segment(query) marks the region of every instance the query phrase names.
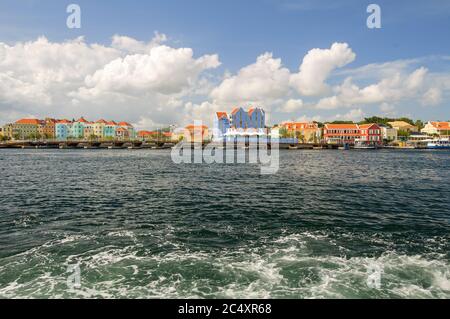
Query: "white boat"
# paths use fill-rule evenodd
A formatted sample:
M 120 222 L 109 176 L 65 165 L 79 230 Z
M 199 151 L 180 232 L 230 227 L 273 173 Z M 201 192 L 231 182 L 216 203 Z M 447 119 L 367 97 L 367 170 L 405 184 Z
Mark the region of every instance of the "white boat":
M 372 150 L 377 149 L 377 145 L 373 143 L 365 142 L 357 140 L 358 141 L 355 141 L 354 149 Z
M 435 139 L 427 143 L 427 149 L 450 149 L 450 138 L 442 138 L 438 139 Z

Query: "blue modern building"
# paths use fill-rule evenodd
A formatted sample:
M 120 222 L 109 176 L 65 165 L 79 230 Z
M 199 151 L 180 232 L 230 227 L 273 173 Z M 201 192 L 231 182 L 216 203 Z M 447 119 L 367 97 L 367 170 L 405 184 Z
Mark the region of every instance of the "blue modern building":
M 232 129 L 239 129 L 243 130 L 252 129 L 260 130 L 265 128 L 265 112 L 262 108 L 258 107 L 253 107 L 246 111 L 242 107 L 233 109 L 230 115 L 225 112 L 217 112 L 214 119 L 213 136 L 216 138 L 221 138 L 228 132 Z

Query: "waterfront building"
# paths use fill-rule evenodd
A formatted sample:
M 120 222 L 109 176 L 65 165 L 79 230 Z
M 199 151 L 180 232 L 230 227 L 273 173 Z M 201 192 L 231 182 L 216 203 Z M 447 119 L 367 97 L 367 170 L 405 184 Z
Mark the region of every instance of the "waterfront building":
M 360 135 L 358 139 L 361 144 L 374 145 L 380 145 L 382 142 L 382 135 L 380 125 L 373 123 L 370 124 L 365 124 L 359 125 Z
M 55 126 L 55 135 L 56 139 L 61 140 L 67 140 L 70 136 L 72 122 L 66 119 L 62 119 L 64 120 L 60 120 L 56 121 Z
M 80 139 L 84 137 L 84 127 L 87 122 L 82 116 L 81 118 L 74 122 L 73 123 L 70 129 L 69 137 L 76 139 Z
M 265 128 L 265 113 L 263 109 L 258 107 L 251 107 L 248 112 L 248 128 L 261 129 Z
M 380 125 L 382 135 L 382 139 L 385 141 L 390 142 L 396 141 L 398 138 L 398 131 L 395 129 L 384 125 Z
M 198 126 L 193 125 L 189 125 L 185 127 L 184 134 L 184 140 L 187 142 L 198 143 L 202 143 L 209 138 L 209 134 L 208 127 L 204 125 Z
M 134 128 L 130 123 L 126 122 L 120 122 L 118 125 L 119 127 L 124 129 L 127 130 L 128 134 L 127 132 L 128 137 L 132 139 L 136 138 L 136 132 Z
M 3 136 L 4 136 L 9 139 L 14 139 L 14 137 L 13 124 L 10 123 L 3 126 Z
M 116 136 L 116 130 L 118 127 L 117 123 L 113 121 L 108 121 L 110 122 L 106 122 L 104 126 L 103 137 L 106 138 L 115 138 Z
M 253 128 L 257 129 L 265 127 L 265 113 L 263 109 L 258 107 L 250 107 L 249 111 L 245 111 L 241 106 L 240 108 L 236 108 L 232 110 L 230 117 L 230 126 L 231 126 L 237 129 L 244 129 Z
M 231 126 L 230 118 L 226 112 L 216 112 L 214 119 L 213 130 L 213 135 L 216 137 L 223 137 Z
M 0 127 L 0 138 L 3 138 L 4 136 L 4 134 L 3 127 Z
M 156 136 L 157 134 L 157 132 L 151 131 L 140 131 L 137 133 L 137 137 L 141 140 L 146 141 L 144 140 L 149 140 Z
M 41 121 L 37 119 L 20 119 L 14 123 L 12 128 L 13 132 L 13 135 L 19 139 L 30 139 L 37 138 L 38 134 L 38 126 L 41 125 Z
M 126 128 L 120 127 L 118 127 L 115 131 L 116 136 L 115 137 L 116 139 L 121 140 L 128 140 L 129 138 L 129 132 Z
M 404 121 L 395 121 L 391 122 L 387 122 L 390 126 L 398 131 L 403 131 L 411 133 L 420 131 L 419 130 L 418 127 L 410 124 Z
M 450 122 L 428 122 L 425 126 L 421 131 L 423 133 L 430 135 L 437 135 L 441 137 L 449 137 L 450 135 Z
M 237 108 L 234 108 L 229 115 L 225 112 L 216 112 L 214 119 L 213 130 L 213 139 L 221 139 L 225 137 L 230 130 L 242 130 L 253 129 L 260 130 L 265 128 L 265 112 L 262 108 L 258 107 L 251 107 L 247 112 L 241 107 Z
M 315 143 L 321 140 L 321 130 L 316 122 L 285 122 L 281 124 L 281 127 L 285 129 L 289 136 L 297 138 L 303 143 Z
M 356 139 L 360 137 L 360 132 L 359 128 L 357 124 L 325 124 L 324 129 L 324 138 L 326 143 L 331 144 L 336 144 L 340 145 L 347 144 L 354 144 Z
M 38 128 L 39 132 L 40 135 L 45 139 L 54 139 L 55 137 L 55 128 L 56 120 L 52 118 L 46 118 L 45 120 L 41 121 L 41 123 Z
M 100 139 L 104 137 L 104 128 L 107 123 L 108 122 L 103 119 L 101 119 L 92 124 L 93 128 L 93 131 L 95 136 Z
M 88 121 L 84 123 L 83 135 L 84 139 L 88 139 L 97 138 L 97 137 L 94 132 L 94 122 L 93 122 Z
M 324 139 L 326 143 L 331 144 L 343 145 L 346 144 L 353 145 L 357 142 L 363 145 L 380 145 L 382 142 L 382 132 L 381 128 L 378 124 L 372 123 L 370 124 L 364 124 L 360 125 L 356 124 L 325 124 L 324 129 Z

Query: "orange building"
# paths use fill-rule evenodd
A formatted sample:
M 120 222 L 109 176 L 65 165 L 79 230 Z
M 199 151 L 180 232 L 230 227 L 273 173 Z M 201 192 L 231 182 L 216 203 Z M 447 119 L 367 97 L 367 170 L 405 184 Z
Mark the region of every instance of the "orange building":
M 184 138 L 185 141 L 188 142 L 198 143 L 202 143 L 209 138 L 209 134 L 208 127 L 204 125 L 198 126 L 193 125 L 189 125 L 185 127 Z
M 321 130 L 316 122 L 285 122 L 281 124 L 282 129 L 284 127 L 291 137 L 299 138 L 299 141 L 303 143 L 310 143 L 319 141 L 321 137 Z

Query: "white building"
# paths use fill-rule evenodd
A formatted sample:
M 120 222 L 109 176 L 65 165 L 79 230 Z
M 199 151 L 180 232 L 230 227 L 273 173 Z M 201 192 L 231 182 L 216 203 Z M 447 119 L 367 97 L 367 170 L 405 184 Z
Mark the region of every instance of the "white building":
M 382 138 L 383 140 L 392 141 L 396 141 L 398 138 L 398 131 L 394 128 L 384 126 L 381 127 Z

